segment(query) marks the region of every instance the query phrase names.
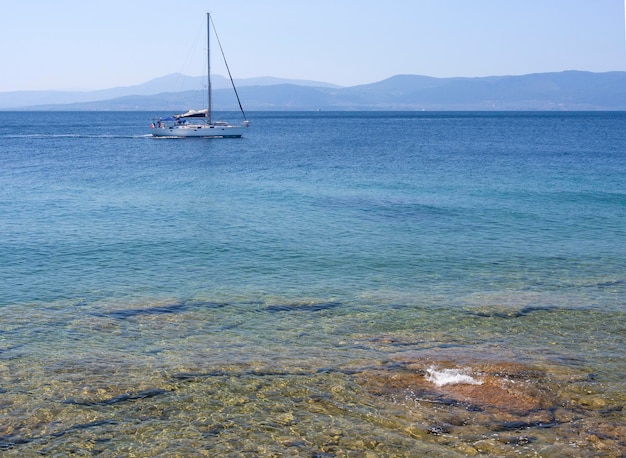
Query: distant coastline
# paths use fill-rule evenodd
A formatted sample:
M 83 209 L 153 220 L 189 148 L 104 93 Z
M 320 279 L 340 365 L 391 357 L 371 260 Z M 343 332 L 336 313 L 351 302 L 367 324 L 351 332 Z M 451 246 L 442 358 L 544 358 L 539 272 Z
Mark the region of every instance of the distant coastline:
M 375 83 L 348 87 L 343 87 L 323 82 L 266 77 L 237 80 L 237 87 L 248 111 L 310 110 L 351 111 L 367 110 L 490 111 L 626 111 L 626 72 L 610 72 L 598 73 L 578 71 L 554 72 L 512 76 L 436 78 L 416 75 L 397 75 Z M 179 74 L 171 74 L 139 85 L 94 91 L 26 91 L 0 92 L 0 110 L 89 111 L 124 111 L 183 110 L 203 103 L 202 77 L 192 77 Z M 214 110 L 235 110 L 237 106 L 231 91 L 225 89 L 226 79 L 217 77 L 215 84 Z

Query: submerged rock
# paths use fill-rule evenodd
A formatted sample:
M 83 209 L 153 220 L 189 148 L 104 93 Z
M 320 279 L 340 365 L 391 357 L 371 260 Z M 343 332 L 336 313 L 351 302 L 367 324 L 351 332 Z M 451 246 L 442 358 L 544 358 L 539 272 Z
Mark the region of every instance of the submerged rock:
M 357 382 L 372 395 L 383 398 L 404 408 L 412 423 L 410 434 L 424 441 L 427 436 L 452 441 L 465 455 L 482 454 L 508 456 L 516 449 L 543 450 L 556 440 L 561 440 L 560 453 L 564 456 L 574 456 L 582 450 L 600 450 L 608 456 L 622 456 L 612 454 L 626 446 L 626 432 L 621 405 L 609 405 L 611 400 L 599 394 L 594 388 L 595 379 L 561 367 L 542 368 L 517 363 L 470 360 L 429 359 L 405 359 L 401 362 L 394 361 L 364 370 L 357 375 Z
M 489 423 L 492 430 L 510 430 L 531 427 L 547 427 L 555 424 L 554 411 L 561 401 L 555 392 L 551 390 L 545 373 L 537 369 L 509 363 L 472 364 L 471 368 L 457 367 L 451 361 L 437 361 L 413 361 L 404 366 L 404 370 L 369 369 L 360 374 L 358 378 L 360 384 L 373 394 L 385 397 L 397 403 L 403 403 L 414 407 L 440 405 L 456 410 L 459 414 L 463 411 L 473 413 L 467 422 Z

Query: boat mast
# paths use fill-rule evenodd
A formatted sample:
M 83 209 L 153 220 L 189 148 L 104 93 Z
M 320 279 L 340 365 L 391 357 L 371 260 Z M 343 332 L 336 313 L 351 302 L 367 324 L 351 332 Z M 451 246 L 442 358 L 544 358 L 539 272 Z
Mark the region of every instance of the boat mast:
M 207 12 L 207 85 L 208 99 L 207 114 L 206 116 L 207 120 L 207 124 L 211 124 L 211 115 L 212 105 L 211 94 L 212 90 L 211 85 L 211 76 L 210 53 L 210 13 Z

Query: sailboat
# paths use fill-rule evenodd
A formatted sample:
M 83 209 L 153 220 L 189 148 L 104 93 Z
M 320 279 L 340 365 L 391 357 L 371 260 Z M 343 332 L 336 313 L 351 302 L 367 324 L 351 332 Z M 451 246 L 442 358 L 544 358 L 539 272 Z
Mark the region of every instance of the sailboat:
M 207 108 L 200 110 L 190 110 L 185 113 L 159 118 L 150 125 L 152 134 L 156 137 L 192 137 L 215 138 L 238 138 L 242 136 L 249 123 L 243 109 L 231 74 L 225 59 L 226 68 L 244 120 L 241 124 L 235 125 L 222 121 L 214 121 L 212 117 L 210 45 L 211 26 L 212 22 L 210 13 L 207 14 Z M 224 57 L 220 41 L 216 34 L 217 41 Z

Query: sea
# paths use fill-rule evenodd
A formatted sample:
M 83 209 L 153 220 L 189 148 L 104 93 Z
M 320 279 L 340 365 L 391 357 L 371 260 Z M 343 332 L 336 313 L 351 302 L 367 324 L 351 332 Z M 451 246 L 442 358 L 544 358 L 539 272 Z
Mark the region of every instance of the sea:
M 249 112 L 250 127 L 240 139 L 179 139 L 151 137 L 149 125 L 158 112 L 0 112 L 0 455 L 5 456 L 204 456 L 403 457 L 433 456 L 626 457 L 626 112 Z M 234 113 L 219 113 L 221 119 L 235 119 Z

